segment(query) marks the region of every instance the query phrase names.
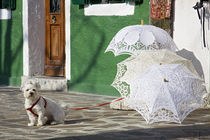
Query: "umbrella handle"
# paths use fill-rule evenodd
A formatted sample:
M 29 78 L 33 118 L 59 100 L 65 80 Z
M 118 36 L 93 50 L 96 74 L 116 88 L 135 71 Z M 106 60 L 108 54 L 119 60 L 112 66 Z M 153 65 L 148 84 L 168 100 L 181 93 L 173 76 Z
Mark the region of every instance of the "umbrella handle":
M 141 25 L 144 25 L 144 20 L 141 20 Z

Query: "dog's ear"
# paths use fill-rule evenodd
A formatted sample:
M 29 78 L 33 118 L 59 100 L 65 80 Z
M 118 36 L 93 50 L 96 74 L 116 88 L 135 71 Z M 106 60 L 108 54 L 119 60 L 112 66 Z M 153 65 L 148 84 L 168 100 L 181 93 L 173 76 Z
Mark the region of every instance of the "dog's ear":
M 41 87 L 39 83 L 39 82 L 36 81 L 35 84 L 36 87 L 39 91 L 41 88 Z
M 32 84 L 32 81 L 31 80 L 27 80 L 21 83 L 21 85 L 20 90 L 23 91 L 25 90 L 27 84 L 30 84 L 28 83 Z
M 23 91 L 24 91 L 24 87 L 25 86 L 21 85 L 20 90 Z
M 25 85 L 26 82 L 22 82 L 21 85 L 20 90 L 23 91 L 24 91 Z

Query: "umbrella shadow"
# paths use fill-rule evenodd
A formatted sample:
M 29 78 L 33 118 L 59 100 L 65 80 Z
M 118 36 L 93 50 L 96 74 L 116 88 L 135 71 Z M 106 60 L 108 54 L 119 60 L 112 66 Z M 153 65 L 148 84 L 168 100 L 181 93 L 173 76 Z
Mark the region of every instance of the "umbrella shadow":
M 196 71 L 199 75 L 200 77 L 205 78 L 204 75 L 202 66 L 199 60 L 195 57 L 194 53 L 185 49 L 181 49 L 183 50 L 180 50 L 176 52 L 177 54 L 178 55 L 189 60 L 191 60 L 194 67 Z

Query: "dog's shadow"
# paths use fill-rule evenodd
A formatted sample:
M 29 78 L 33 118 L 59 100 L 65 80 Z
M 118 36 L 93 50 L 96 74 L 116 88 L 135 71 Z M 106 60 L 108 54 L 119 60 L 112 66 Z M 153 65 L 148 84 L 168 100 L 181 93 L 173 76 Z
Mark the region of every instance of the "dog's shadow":
M 75 124 L 85 122 L 89 122 L 94 120 L 90 119 L 81 119 L 79 120 L 68 120 L 64 121 L 64 124 Z M 51 124 L 52 121 L 47 121 L 45 125 L 47 126 L 54 125 L 59 125 L 57 124 Z
M 68 120 L 64 121 L 64 124 L 75 124 L 85 122 L 89 122 L 94 120 L 90 119 L 81 119 L 79 120 Z

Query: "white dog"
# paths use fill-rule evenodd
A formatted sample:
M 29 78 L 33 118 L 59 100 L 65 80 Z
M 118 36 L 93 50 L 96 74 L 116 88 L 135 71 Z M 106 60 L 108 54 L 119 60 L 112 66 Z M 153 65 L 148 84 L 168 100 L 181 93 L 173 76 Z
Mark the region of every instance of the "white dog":
M 53 101 L 47 98 L 40 96 L 37 90 L 38 90 L 39 85 L 31 82 L 24 85 L 22 88 L 24 94 L 25 100 L 25 108 L 27 113 L 29 117 L 30 123 L 28 123 L 28 126 L 35 126 L 33 125 L 41 126 L 45 125 L 48 122 L 52 124 L 64 123 L 64 119 L 65 117 L 68 113 L 70 111 L 67 105 L 62 105 L 62 107 L 61 107 Z

